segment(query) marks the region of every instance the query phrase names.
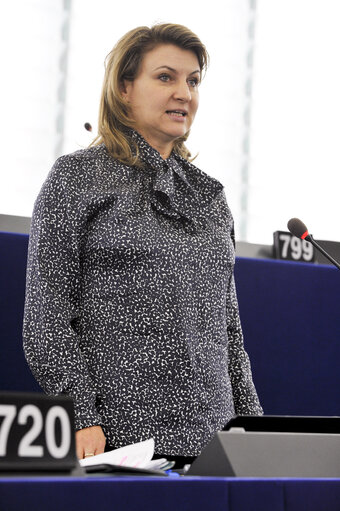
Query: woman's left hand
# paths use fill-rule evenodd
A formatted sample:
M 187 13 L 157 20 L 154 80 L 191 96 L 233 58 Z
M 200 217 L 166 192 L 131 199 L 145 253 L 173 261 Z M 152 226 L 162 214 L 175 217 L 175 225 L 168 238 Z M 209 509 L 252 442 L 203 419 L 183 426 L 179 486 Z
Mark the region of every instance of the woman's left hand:
M 76 432 L 76 451 L 78 459 L 82 459 L 91 456 L 103 453 L 105 447 L 106 439 L 101 426 L 92 426 L 90 427 L 84 428 Z

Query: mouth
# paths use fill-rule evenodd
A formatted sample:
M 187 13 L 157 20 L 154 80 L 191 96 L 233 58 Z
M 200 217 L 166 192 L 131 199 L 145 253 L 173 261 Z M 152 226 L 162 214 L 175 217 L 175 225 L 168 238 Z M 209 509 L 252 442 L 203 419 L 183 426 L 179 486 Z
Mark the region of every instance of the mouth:
M 182 110 L 167 110 L 166 113 L 173 116 L 180 117 L 185 117 L 189 114 L 186 111 Z

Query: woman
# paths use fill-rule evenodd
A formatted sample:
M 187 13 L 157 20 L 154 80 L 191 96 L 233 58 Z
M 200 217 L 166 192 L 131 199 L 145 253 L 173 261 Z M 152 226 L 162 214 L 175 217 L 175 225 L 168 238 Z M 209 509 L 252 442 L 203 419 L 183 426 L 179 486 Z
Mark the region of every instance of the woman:
M 206 49 L 196 35 L 181 25 L 164 24 L 130 30 L 117 44 L 108 57 L 100 107 L 98 141 L 89 148 L 57 159 L 35 203 L 30 240 L 24 325 L 24 345 L 27 360 L 34 375 L 46 392 L 53 394 L 66 393 L 74 398 L 77 454 L 81 458 L 119 447 L 154 437 L 155 453 L 182 462 L 192 461 L 220 428 L 236 414 L 261 414 L 262 410 L 253 384 L 248 357 L 244 349 L 233 276 L 234 256 L 232 216 L 227 205 L 222 184 L 189 162 L 190 154 L 184 144 L 198 108 L 198 87 L 208 59 Z

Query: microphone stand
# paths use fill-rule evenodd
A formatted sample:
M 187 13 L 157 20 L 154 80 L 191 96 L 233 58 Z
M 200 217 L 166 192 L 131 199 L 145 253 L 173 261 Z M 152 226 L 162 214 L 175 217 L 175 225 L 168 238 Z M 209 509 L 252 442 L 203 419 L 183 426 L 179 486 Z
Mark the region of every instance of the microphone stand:
M 304 239 L 311 243 L 314 247 L 318 250 L 333 264 L 340 270 L 340 264 L 334 259 L 317 243 L 312 236 L 313 235 L 308 234 Z

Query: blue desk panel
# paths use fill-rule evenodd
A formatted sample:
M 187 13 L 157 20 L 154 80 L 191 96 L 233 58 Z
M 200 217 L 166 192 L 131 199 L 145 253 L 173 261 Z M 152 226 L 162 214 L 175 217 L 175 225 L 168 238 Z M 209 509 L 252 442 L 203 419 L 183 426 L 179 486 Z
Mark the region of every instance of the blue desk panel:
M 124 477 L 100 478 L 0 478 L 0 511 L 175 511 L 340 511 L 340 479 L 257 479 L 184 477 L 176 478 Z
M 236 263 L 235 272 L 241 319 L 246 347 L 252 364 L 254 380 L 265 414 L 292 415 L 340 415 L 340 270 L 330 266 L 288 262 L 239 258 Z

